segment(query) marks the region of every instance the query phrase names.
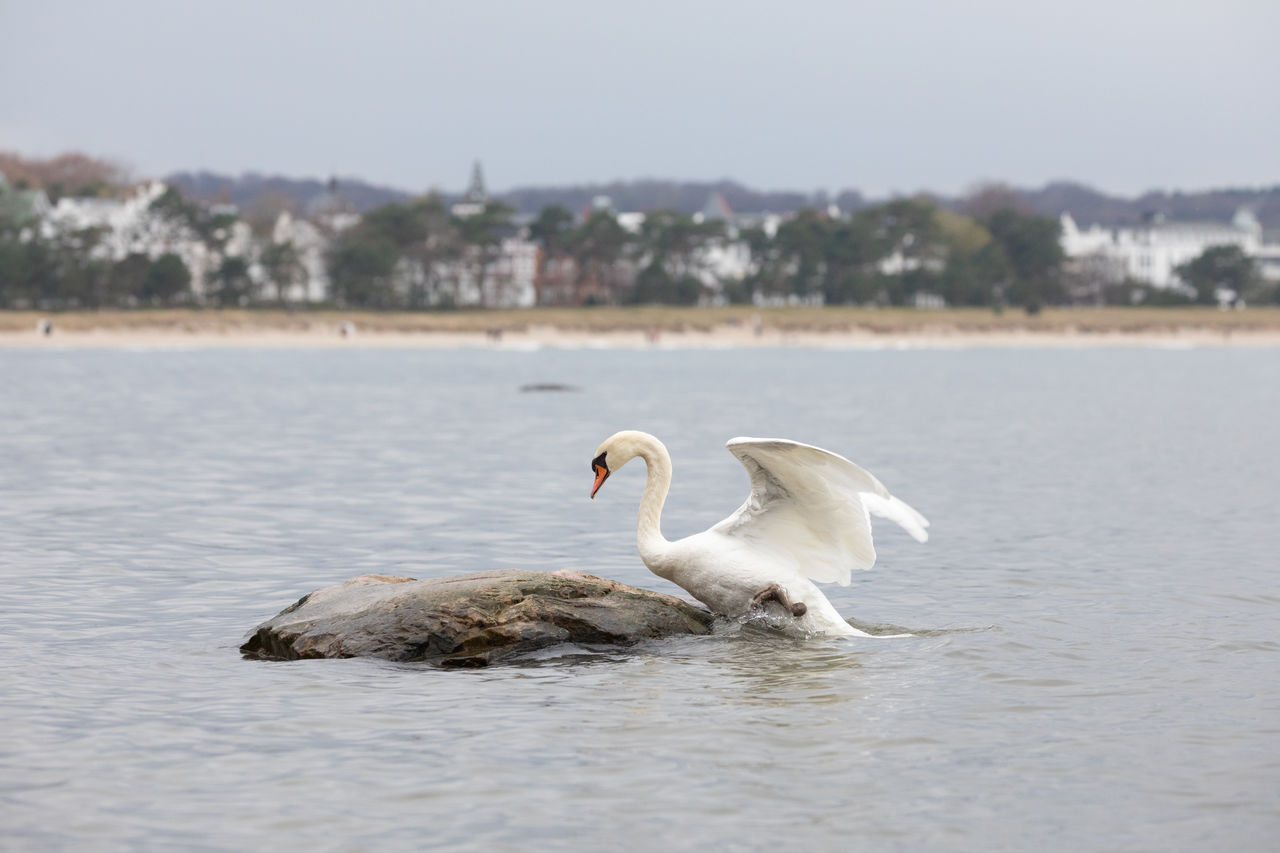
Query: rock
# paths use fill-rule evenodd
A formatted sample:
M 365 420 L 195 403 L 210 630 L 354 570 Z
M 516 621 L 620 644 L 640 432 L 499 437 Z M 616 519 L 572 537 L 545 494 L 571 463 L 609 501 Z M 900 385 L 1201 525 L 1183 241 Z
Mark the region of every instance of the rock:
M 533 383 L 521 386 L 519 390 L 522 392 L 576 392 L 581 390 L 575 386 L 558 383 Z
M 240 649 L 249 657 L 280 660 L 369 656 L 398 661 L 429 661 L 445 666 L 484 666 L 505 657 L 560 643 L 629 644 L 646 638 L 709 633 L 713 617 L 708 611 L 677 598 L 574 571 L 543 572 L 504 570 L 425 580 L 366 575 L 314 591 L 258 627 Z

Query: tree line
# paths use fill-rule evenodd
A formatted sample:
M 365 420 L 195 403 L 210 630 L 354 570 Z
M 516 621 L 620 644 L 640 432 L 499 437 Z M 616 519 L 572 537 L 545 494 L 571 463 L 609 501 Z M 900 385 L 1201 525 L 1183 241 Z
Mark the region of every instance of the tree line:
M 951 212 L 925 197 L 898 199 L 843 215 L 807 208 L 767 229 L 763 221 L 738 226 L 668 210 L 649 210 L 637 226 L 626 227 L 611 210 L 591 209 L 578 218 L 561 205 L 546 205 L 523 232 L 538 247 L 535 302 L 542 305 L 747 303 L 757 301 L 838 305 L 913 305 L 921 295 L 955 306 L 1019 307 L 1034 312 L 1046 305 L 1093 304 L 1215 304 L 1219 287 L 1261 302 L 1280 298 L 1262 282 L 1253 263 L 1237 246 L 1215 247 L 1179 269 L 1186 289 L 1158 289 L 1130 280 L 1119 280 L 1063 257 L 1059 220 L 1026 211 L 1006 191 L 982 191 L 968 200 L 966 213 Z M 502 239 L 517 234 L 510 206 L 491 201 L 471 217 L 450 216 L 440 198 L 430 196 L 377 208 L 337 239 L 329 257 L 333 296 L 345 304 L 377 308 L 449 307 L 459 273 L 483 281 L 498 257 Z M 740 276 L 717 277 L 724 253 L 746 253 Z
M 503 304 L 513 280 L 504 263 L 503 240 L 522 235 L 537 246 L 534 286 L 537 304 L 581 305 L 658 303 L 692 305 L 710 301 L 907 306 L 939 297 L 951 306 L 1017 306 L 1033 312 L 1046 305 L 1213 302 L 1220 287 L 1254 298 L 1277 299 L 1259 278 L 1254 263 L 1235 247 L 1215 247 L 1179 270 L 1195 294 L 1106 281 L 1063 258 L 1058 220 L 1029 213 L 995 193 L 973 197 L 965 214 L 948 211 L 926 197 L 897 199 L 846 215 L 806 208 L 768 228 L 763 221 L 734 226 L 723 220 L 705 220 L 669 210 L 653 210 L 627 228 L 610 210 L 594 209 L 579 217 L 555 204 L 518 228 L 512 207 L 490 200 L 459 216 L 436 195 L 376 207 L 352 227 L 330 234 L 326 260 L 331 304 L 374 309 L 424 309 Z M 113 261 L 100 248 L 107 234 L 96 228 L 44 237 L 38 228 L 0 214 L 0 307 L 117 307 L 193 304 L 192 274 L 178 253 L 134 254 Z M 151 212 L 184 239 L 201 241 L 215 262 L 205 273 L 204 302 L 215 305 L 283 304 L 287 285 L 302 275 L 298 250 L 289 243 L 274 243 L 262 233 L 249 254 L 226 251 L 238 216 L 192 203 L 172 187 L 152 204 Z M 740 262 L 725 265 L 724 256 L 735 252 Z M 717 277 L 727 268 L 741 274 Z
M 535 285 L 538 304 L 698 304 L 711 299 L 732 302 L 768 301 L 837 304 L 911 304 L 917 293 L 935 294 L 953 305 L 1016 305 L 1031 308 L 1066 302 L 1058 221 L 1003 207 L 979 218 L 950 213 L 923 199 L 900 199 L 843 216 L 806 208 L 769 230 L 761 223 L 734 229 L 724 220 L 704 220 L 669 210 L 648 211 L 637 228 L 627 229 L 610 210 L 591 210 L 581 219 L 557 204 L 546 207 L 527 225 L 527 235 L 539 248 Z M 422 307 L 439 304 L 440 283 L 432 275 L 471 266 L 475 280 L 483 280 L 503 237 L 515 234 L 510 207 L 490 201 L 480 213 L 462 218 L 449 216 L 439 199 L 429 197 L 375 209 L 356 227 L 339 236 L 329 257 L 333 294 L 344 303 L 372 307 Z M 726 267 L 716 253 L 747 252 L 735 276 L 717 277 Z

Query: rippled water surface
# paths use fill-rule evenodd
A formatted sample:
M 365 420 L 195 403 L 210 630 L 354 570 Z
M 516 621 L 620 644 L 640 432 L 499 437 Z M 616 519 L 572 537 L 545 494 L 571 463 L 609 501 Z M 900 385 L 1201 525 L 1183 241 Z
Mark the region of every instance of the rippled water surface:
M 1099 351 L 648 351 L 0 351 L 0 831 L 5 849 L 748 849 L 1274 850 L 1280 827 L 1280 360 L 1277 350 Z M 369 571 L 427 577 L 496 567 L 573 568 L 671 592 L 636 556 L 633 523 L 644 466 L 628 466 L 589 502 L 589 461 L 598 442 L 618 428 L 645 428 L 667 441 L 676 478 L 663 522 L 668 537 L 697 532 L 731 512 L 746 494 L 746 474 L 721 445 L 732 435 L 782 436 L 829 447 L 863 464 L 934 521 L 927 546 L 881 525 L 878 566 L 829 596 L 858 625 L 901 625 L 922 635 L 903 640 L 794 640 L 743 629 L 608 652 L 566 648 L 516 665 L 464 672 L 364 660 L 271 663 L 242 660 L 236 649 L 249 629 L 312 589 Z M 529 382 L 568 382 L 576 393 L 520 393 Z

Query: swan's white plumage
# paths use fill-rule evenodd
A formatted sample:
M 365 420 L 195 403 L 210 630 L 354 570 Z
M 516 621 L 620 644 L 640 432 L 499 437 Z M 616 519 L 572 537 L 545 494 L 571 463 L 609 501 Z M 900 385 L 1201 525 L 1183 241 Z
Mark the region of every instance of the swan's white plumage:
M 749 611 L 753 594 L 772 583 L 781 585 L 793 599 L 804 602 L 809 612 L 795 621 L 809 632 L 865 635 L 843 620 L 812 581 L 850 584 L 852 569 L 869 570 L 876 561 L 869 515 L 874 514 L 894 521 L 919 541 L 927 541 L 928 520 L 906 503 L 893 496 L 875 476 L 843 457 L 817 447 L 780 439 L 733 438 L 726 446 L 748 471 L 752 492 L 737 511 L 705 532 L 670 543 L 660 533 L 660 512 L 672 479 L 670 457 L 656 437 L 638 431 L 622 431 L 598 447 L 597 455 L 606 454 L 613 471 L 638 454 L 647 461 L 648 477 L 640 511 L 638 542 L 643 561 L 653 572 L 678 584 L 716 612 L 736 617 Z
M 891 496 L 883 484 L 870 473 L 840 455 L 813 446 L 787 440 L 738 437 L 730 440 L 726 445 L 748 470 L 752 490 L 745 503 L 735 513 L 711 529 L 747 540 L 793 562 L 797 570 L 812 580 L 849 585 L 852 570 L 870 570 L 876 559 L 868 511 L 899 523 L 920 542 L 927 540 L 927 520 L 907 504 Z

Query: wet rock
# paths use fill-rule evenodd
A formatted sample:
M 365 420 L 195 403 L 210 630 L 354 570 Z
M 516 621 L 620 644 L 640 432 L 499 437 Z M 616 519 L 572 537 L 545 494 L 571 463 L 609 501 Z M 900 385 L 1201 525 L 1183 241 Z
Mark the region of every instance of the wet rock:
M 519 390 L 522 392 L 576 392 L 580 390 L 578 387 L 566 384 L 556 383 L 533 383 L 522 385 Z
M 314 591 L 257 628 L 240 649 L 249 657 L 282 660 L 371 656 L 397 661 L 428 661 L 447 666 L 483 666 L 512 655 L 560 643 L 629 644 L 646 638 L 709 633 L 712 616 L 708 611 L 677 598 L 574 571 L 541 572 L 505 570 L 426 580 L 366 575 Z

